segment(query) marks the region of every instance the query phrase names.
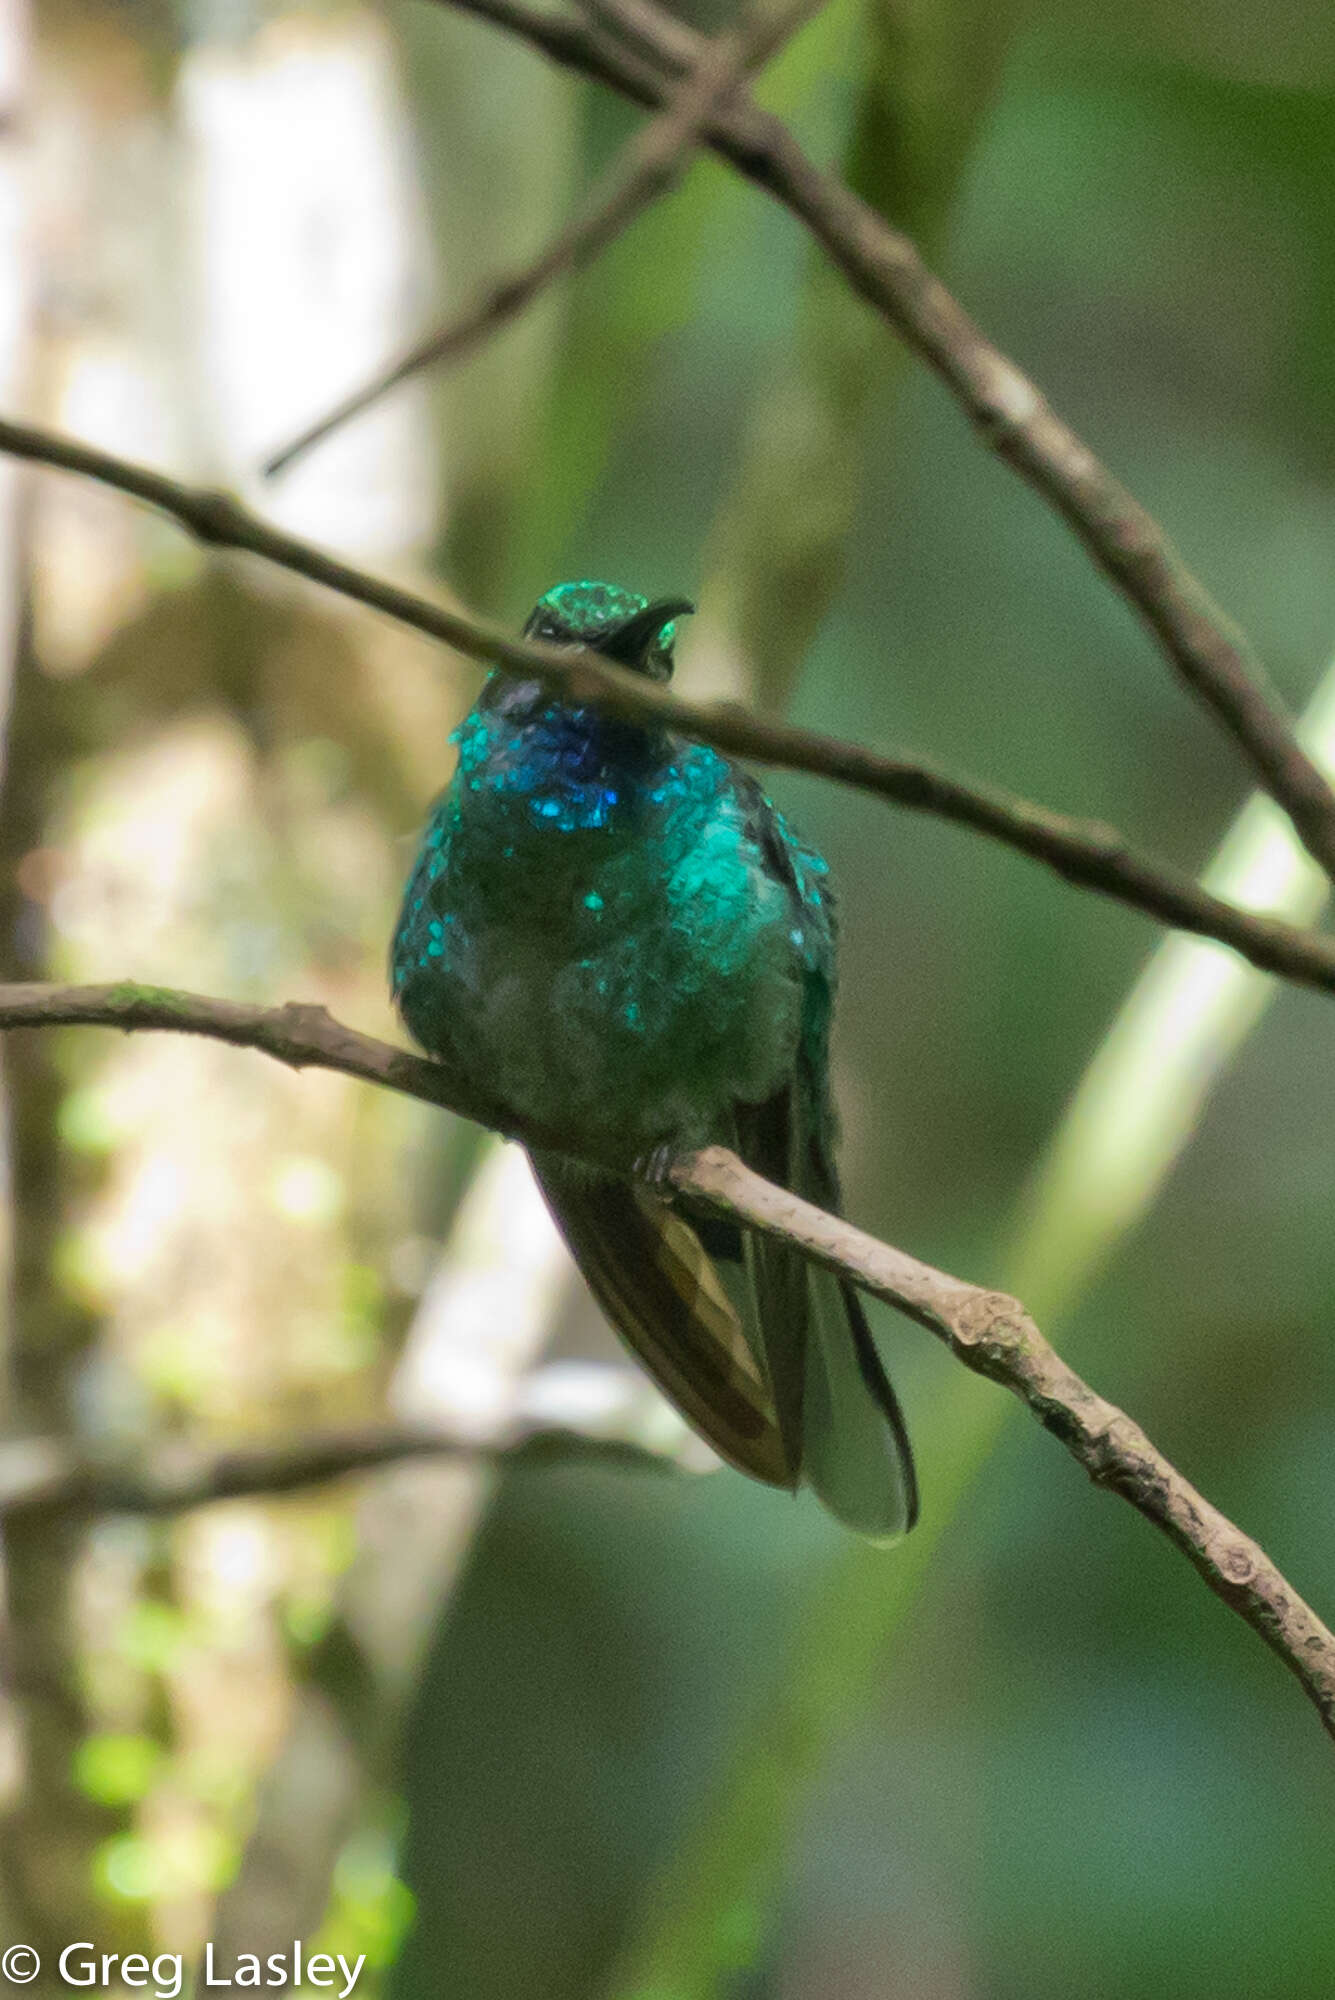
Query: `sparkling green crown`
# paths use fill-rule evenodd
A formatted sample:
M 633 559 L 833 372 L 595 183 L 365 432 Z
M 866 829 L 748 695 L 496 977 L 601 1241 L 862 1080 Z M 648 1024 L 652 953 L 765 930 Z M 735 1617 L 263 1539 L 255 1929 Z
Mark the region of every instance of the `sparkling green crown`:
M 556 641 L 571 640 L 595 642 L 607 632 L 646 608 L 649 599 L 613 584 L 585 579 L 561 583 L 550 590 L 538 601 L 526 627 L 527 635 Z

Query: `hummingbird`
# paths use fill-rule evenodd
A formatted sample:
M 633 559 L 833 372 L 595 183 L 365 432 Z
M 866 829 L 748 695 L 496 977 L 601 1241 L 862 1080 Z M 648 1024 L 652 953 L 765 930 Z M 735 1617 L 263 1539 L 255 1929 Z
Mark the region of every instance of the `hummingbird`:
M 408 1031 L 427 1053 L 538 1130 L 561 1134 L 561 1150 L 528 1149 L 546 1203 L 599 1307 L 673 1403 L 724 1461 L 779 1489 L 809 1484 L 841 1523 L 875 1541 L 900 1537 L 917 1518 L 917 1486 L 903 1418 L 852 1284 L 783 1243 L 691 1207 L 645 1164 L 707 1143 L 731 1146 L 752 1169 L 832 1212 L 840 1208 L 828 1047 L 836 981 L 835 913 L 828 868 L 748 774 L 710 748 L 659 725 L 630 721 L 562 700 L 537 681 L 497 668 L 456 732 L 457 768 L 434 807 L 409 879 L 389 957 L 393 997 Z M 658 683 L 671 678 L 677 620 L 695 608 L 682 597 L 651 600 L 614 584 L 585 579 L 558 584 L 537 601 L 524 637 L 592 651 Z M 625 1173 L 583 1162 L 625 1157 Z

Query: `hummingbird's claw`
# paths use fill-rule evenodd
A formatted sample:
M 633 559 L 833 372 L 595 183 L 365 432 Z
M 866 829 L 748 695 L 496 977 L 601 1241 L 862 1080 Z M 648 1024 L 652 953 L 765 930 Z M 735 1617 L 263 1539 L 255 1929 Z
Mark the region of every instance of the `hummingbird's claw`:
M 633 1168 L 634 1177 L 645 1182 L 661 1194 L 671 1191 L 670 1169 L 675 1156 L 675 1149 L 665 1141 L 637 1158 Z

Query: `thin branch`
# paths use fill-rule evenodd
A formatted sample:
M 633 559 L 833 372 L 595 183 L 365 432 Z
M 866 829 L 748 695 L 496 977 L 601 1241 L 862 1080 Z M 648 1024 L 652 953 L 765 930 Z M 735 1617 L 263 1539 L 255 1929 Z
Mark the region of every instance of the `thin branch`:
M 119 1466 L 80 1455 L 61 1439 L 16 1438 L 0 1442 L 0 1521 L 47 1514 L 121 1513 L 150 1516 L 172 1514 L 230 1499 L 268 1497 L 296 1492 L 318 1484 L 423 1458 L 540 1463 L 592 1458 L 666 1470 L 669 1460 L 627 1440 L 597 1438 L 573 1430 L 541 1428 L 492 1442 L 439 1430 L 381 1425 L 306 1435 L 292 1442 L 209 1450 L 174 1443 L 154 1450 L 131 1466 Z
M 1287 811 L 1308 851 L 1335 881 L 1335 791 L 1301 745 L 1250 644 L 1192 573 L 1152 516 L 1104 466 L 1019 369 L 993 345 L 925 264 L 911 240 L 809 158 L 783 122 L 739 95 L 714 111 L 707 139 L 715 151 L 801 221 L 856 291 L 944 381 L 986 442 L 1067 521 L 1096 563 L 1132 605 L 1186 685 L 1213 712 L 1246 755 L 1261 785 Z M 696 45 L 692 32 L 645 0 L 599 0 L 599 15 L 617 22 L 635 46 L 628 45 L 598 25 L 534 9 L 520 0 L 438 0 L 515 34 L 564 67 L 589 75 L 644 106 L 663 104 Z
M 627 718 L 663 724 L 727 753 L 766 765 L 823 776 L 913 811 L 926 812 L 982 834 L 1048 866 L 1071 884 L 1109 897 L 1168 925 L 1227 944 L 1256 967 L 1299 984 L 1335 993 L 1335 940 L 1269 917 L 1249 913 L 1210 893 L 1184 873 L 1137 852 L 1113 826 L 1060 814 L 994 788 L 969 785 L 922 762 L 889 756 L 808 730 L 773 723 L 729 702 L 691 702 L 586 650 L 568 651 L 529 641 L 362 571 L 262 521 L 224 492 L 192 487 L 84 444 L 14 421 L 0 420 L 0 451 L 94 479 L 163 511 L 202 543 L 247 552 L 377 610 L 476 659 L 540 680 L 571 702 L 595 704 Z
M 801 27 L 824 0 L 793 0 L 774 15 L 743 23 L 710 41 L 701 36 L 664 111 L 628 141 L 581 210 L 526 266 L 498 280 L 460 315 L 412 346 L 396 361 L 346 397 L 267 460 L 262 469 L 266 478 L 275 476 L 399 384 L 427 367 L 455 365 L 518 317 L 558 278 L 587 268 L 645 211 L 676 187 L 712 113 L 746 75 L 764 65 Z
M 293 1002 L 277 1007 L 263 1007 L 130 982 L 108 985 L 0 984 L 0 1030 L 86 1025 L 135 1030 L 162 1030 L 199 1035 L 263 1053 L 295 1069 L 314 1067 L 333 1071 L 449 1109 L 511 1137 L 523 1136 L 492 1099 L 448 1075 L 441 1065 L 338 1023 L 322 1005 Z M 554 1135 L 528 1134 L 534 1144 L 551 1143 Z
M 944 1274 L 762 1179 L 723 1148 L 709 1148 L 673 1161 L 667 1176 L 680 1192 L 740 1222 L 786 1241 L 908 1315 L 943 1341 L 961 1362 L 1017 1395 L 1098 1483 L 1122 1495 L 1178 1547 L 1218 1596 L 1264 1639 L 1301 1683 L 1330 1735 L 1335 1735 L 1335 1638 L 1256 1544 L 1191 1487 L 1130 1418 L 1100 1397 L 1059 1358 L 1015 1299 Z M 124 985 L 100 988 L 0 987 L 0 1028 L 82 1023 L 125 1028 L 166 1028 L 256 1048 L 296 1067 L 332 1068 L 475 1117 L 480 1100 L 442 1068 L 337 1024 L 319 1007 L 257 1008 L 160 989 Z M 532 1133 L 505 1117 L 498 1129 L 549 1145 L 560 1135 Z
M 679 1161 L 669 1171 L 673 1185 L 719 1212 L 795 1245 L 815 1260 L 850 1277 L 864 1290 L 894 1305 L 940 1339 L 964 1365 L 1015 1394 L 1082 1465 L 1094 1482 L 1122 1495 L 1182 1552 L 1214 1592 L 1267 1642 L 1304 1687 L 1330 1736 L 1335 1737 L 1335 1636 L 1289 1584 L 1264 1551 L 1189 1484 L 1130 1417 L 1097 1394 L 1061 1359 L 1016 1299 L 951 1277 L 857 1230 L 755 1174 L 725 1148 L 709 1148 Z

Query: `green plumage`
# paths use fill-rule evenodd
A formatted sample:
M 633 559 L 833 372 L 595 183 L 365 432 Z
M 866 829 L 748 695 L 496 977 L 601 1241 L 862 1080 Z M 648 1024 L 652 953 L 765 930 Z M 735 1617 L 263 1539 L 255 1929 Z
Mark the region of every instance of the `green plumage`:
M 902 1421 L 853 1290 L 779 1243 L 688 1216 L 642 1180 L 594 1172 L 576 1163 L 582 1152 L 640 1161 L 658 1148 L 728 1143 L 759 1171 L 826 1207 L 838 1207 L 827 1048 L 836 972 L 833 917 L 826 863 L 799 839 L 751 778 L 703 745 L 552 700 L 538 684 L 495 673 L 458 732 L 459 767 L 432 815 L 406 894 L 390 960 L 395 996 L 409 1030 L 434 1057 L 485 1084 L 522 1119 L 564 1135 L 573 1156 L 535 1155 L 534 1167 L 550 1207 L 598 1302 L 668 1394 L 724 1457 L 769 1484 L 792 1487 L 805 1477 L 847 1525 L 879 1539 L 905 1532 L 917 1512 L 912 1463 Z M 677 599 L 654 604 L 612 585 L 584 582 L 560 586 L 539 602 L 525 631 L 557 643 L 589 645 L 656 679 L 669 676 Z

